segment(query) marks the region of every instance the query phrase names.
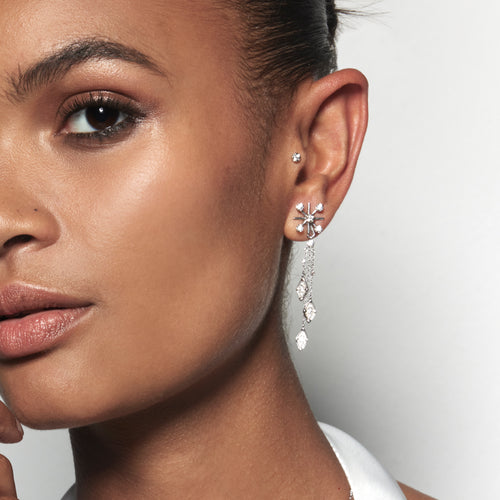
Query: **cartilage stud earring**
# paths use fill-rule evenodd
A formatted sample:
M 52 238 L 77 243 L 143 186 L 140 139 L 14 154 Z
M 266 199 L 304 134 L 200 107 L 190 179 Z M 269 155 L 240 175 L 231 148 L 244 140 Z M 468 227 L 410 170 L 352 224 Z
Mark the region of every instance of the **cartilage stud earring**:
M 301 162 L 302 158 L 301 154 L 297 152 L 294 152 L 292 155 L 292 161 L 297 164 Z

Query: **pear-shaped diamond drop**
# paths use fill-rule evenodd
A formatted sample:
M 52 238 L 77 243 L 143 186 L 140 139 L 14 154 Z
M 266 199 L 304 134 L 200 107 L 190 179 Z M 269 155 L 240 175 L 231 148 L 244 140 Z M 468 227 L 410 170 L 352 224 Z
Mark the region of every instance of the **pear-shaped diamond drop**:
M 301 330 L 295 339 L 296 341 L 297 347 L 300 351 L 304 350 L 307 344 L 308 340 L 307 333 L 303 330 Z
M 315 317 L 317 312 L 313 303 L 311 299 L 310 301 L 309 300 L 305 305 L 303 311 L 304 316 L 307 322 L 310 323 Z
M 300 301 L 303 301 L 309 289 L 305 280 L 304 277 L 302 277 L 296 289 L 297 294 Z

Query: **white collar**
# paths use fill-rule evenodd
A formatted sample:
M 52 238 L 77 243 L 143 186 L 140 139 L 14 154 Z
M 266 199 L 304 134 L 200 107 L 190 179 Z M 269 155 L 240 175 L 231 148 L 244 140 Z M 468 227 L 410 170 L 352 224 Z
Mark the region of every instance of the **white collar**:
M 353 437 L 338 429 L 326 424 L 318 422 L 321 429 L 325 435 L 333 449 L 345 473 L 351 488 L 355 500 L 405 500 L 406 498 L 396 482 L 392 477 L 370 453 L 357 441 Z

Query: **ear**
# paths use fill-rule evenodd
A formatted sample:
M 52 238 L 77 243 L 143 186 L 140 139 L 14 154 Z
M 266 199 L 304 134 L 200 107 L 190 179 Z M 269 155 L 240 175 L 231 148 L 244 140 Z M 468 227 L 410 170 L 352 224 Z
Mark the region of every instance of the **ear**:
M 295 206 L 303 204 L 306 214 L 309 202 L 313 213 L 318 204 L 323 204 L 323 211 L 315 214 L 325 219 L 317 222 L 324 229 L 332 219 L 346 195 L 352 180 L 367 126 L 368 115 L 367 96 L 369 87 L 366 79 L 358 70 L 346 69 L 331 74 L 313 82 L 304 82 L 297 91 L 291 117 L 296 125 L 291 147 L 302 155 L 301 162 L 288 167 L 292 170 L 296 164 L 294 183 L 291 189 L 290 204 L 284 231 L 286 237 L 292 240 L 303 240 L 307 238 L 307 223 L 302 234 L 296 230 L 301 221 L 293 218 L 303 216 Z

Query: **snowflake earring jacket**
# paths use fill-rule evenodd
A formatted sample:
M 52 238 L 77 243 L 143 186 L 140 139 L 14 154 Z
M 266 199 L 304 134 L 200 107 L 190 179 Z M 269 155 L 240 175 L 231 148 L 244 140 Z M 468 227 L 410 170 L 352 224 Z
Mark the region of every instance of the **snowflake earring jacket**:
M 317 221 L 324 220 L 324 217 L 318 217 L 316 214 L 323 212 L 323 204 L 319 203 L 311 213 L 311 203 L 307 203 L 307 213 L 303 203 L 296 204 L 296 209 L 302 215 L 293 219 L 301 221 L 295 229 L 300 233 L 306 231 L 306 235 L 308 239 L 305 249 L 304 257 L 302 261 L 303 267 L 301 278 L 296 290 L 299 300 L 304 303 L 303 312 L 303 317 L 301 330 L 295 339 L 297 346 L 300 351 L 306 347 L 308 340 L 305 325 L 312 322 L 316 315 L 316 310 L 312 298 L 313 277 L 315 273 L 314 265 L 315 257 L 314 238 L 322 232 L 322 226 L 316 223 Z

